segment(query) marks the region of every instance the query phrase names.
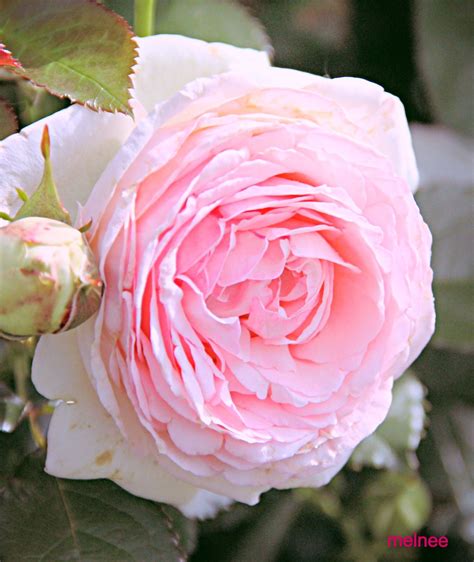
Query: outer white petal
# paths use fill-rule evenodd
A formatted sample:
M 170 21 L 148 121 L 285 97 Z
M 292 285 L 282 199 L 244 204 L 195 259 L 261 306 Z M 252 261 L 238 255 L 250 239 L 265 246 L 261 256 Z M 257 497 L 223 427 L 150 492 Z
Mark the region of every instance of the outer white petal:
M 355 122 L 369 133 L 371 146 L 390 158 L 397 171 L 409 184 L 413 192 L 417 190 L 419 178 L 412 142 L 404 107 L 399 98 L 384 91 L 381 86 L 359 78 L 345 77 L 318 82 L 317 88 L 325 92 L 327 96 L 341 104 L 349 118 Z
M 202 489 L 198 489 L 197 492 L 191 500 L 184 505 L 178 506 L 182 513 L 188 517 L 201 518 L 199 519 L 214 517 L 220 509 L 227 507 L 233 503 L 233 500 L 224 496 L 213 493 Z
M 295 476 L 292 480 L 285 482 L 282 486 L 278 486 L 279 489 L 286 489 L 298 487 L 310 487 L 319 488 L 329 483 L 332 479 L 344 466 L 352 454 L 352 450 L 341 455 L 335 464 L 318 473 L 313 474 L 310 476 Z
M 136 76 L 134 81 L 136 98 L 140 101 L 149 113 L 157 103 L 163 101 L 177 92 L 186 84 L 200 77 L 207 77 L 232 70 L 243 69 L 254 69 L 258 74 L 259 70 L 270 66 L 268 55 L 264 52 L 251 49 L 244 49 L 221 43 L 210 43 L 177 35 L 158 35 L 139 39 L 140 54 Z
M 229 504 L 233 500 L 197 488 L 173 477 L 170 473 L 162 469 L 155 458 L 135 456 L 123 439 L 113 420 L 100 403 L 84 369 L 76 341 L 76 334 L 74 330 L 63 334 L 41 337 L 33 362 L 33 380 L 38 390 L 48 398 L 61 400 L 54 413 L 49 427 L 46 471 L 56 477 L 79 479 L 109 478 L 125 489 L 138 496 L 175 505 L 187 515 L 194 517 L 207 517 L 212 515 L 220 508 Z
M 83 204 L 106 166 L 127 138 L 135 125 L 131 118 L 121 114 L 98 113 L 78 105 L 73 105 L 27 127 L 17 134 L 12 135 L 0 143 L 0 211 L 14 214 L 21 203 L 14 188 L 19 187 L 30 194 L 37 186 L 42 176 L 43 162 L 40 151 L 40 140 L 45 123 L 49 126 L 52 142 L 52 160 L 55 179 L 63 202 L 74 218 L 77 210 L 77 203 Z M 137 117 L 141 117 L 158 103 L 173 95 L 189 81 L 240 67 L 255 68 L 269 66 L 268 56 L 263 52 L 216 43 L 209 43 L 180 36 L 162 35 L 138 39 L 139 59 L 133 79 L 135 87 L 133 105 Z M 0 226 L 6 221 L 0 220 Z
M 67 209 L 75 216 L 78 202 L 82 204 L 86 201 L 90 191 L 108 163 L 129 135 L 134 126 L 132 118 L 121 114 L 97 113 L 78 105 L 73 105 L 33 124 L 25 128 L 18 134 L 12 135 L 0 143 L 0 210 L 14 215 L 21 203 L 15 190 L 18 187 L 30 194 L 39 184 L 43 170 L 43 161 L 40 151 L 40 142 L 44 125 L 48 125 L 52 142 L 51 154 L 55 180 L 63 202 Z

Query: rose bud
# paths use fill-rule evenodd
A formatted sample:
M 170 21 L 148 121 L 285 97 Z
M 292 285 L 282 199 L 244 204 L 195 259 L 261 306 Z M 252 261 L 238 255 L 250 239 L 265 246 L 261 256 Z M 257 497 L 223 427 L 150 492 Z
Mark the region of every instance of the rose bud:
M 79 230 L 59 221 L 40 217 L 28 217 L 13 222 L 0 229 L 0 335 L 7 338 L 25 337 L 64 331 L 80 324 L 92 315 L 99 307 L 102 287 L 94 257 L 84 236 Z

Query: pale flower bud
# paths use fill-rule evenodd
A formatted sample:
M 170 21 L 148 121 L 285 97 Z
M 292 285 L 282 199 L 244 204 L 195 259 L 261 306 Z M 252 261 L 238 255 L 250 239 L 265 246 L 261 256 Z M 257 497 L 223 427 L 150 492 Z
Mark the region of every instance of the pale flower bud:
M 84 236 L 80 231 L 64 223 L 52 219 L 36 217 L 27 217 L 13 222 L 0 229 L 0 335 L 4 337 L 24 337 L 64 331 L 80 324 L 92 315 L 99 307 L 102 287 L 94 257 Z

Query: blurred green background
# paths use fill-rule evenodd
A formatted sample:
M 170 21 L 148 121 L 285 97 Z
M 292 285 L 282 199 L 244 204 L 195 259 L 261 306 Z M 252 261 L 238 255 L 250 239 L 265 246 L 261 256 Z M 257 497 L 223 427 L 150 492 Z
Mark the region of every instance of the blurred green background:
M 193 562 L 314 562 L 368 562 L 400 560 L 466 562 L 474 558 L 474 385 L 472 381 L 474 296 L 473 283 L 472 189 L 474 184 L 473 144 L 474 124 L 473 57 L 474 1 L 467 0 L 242 0 L 242 4 L 261 22 L 273 46 L 274 64 L 332 77 L 357 76 L 376 82 L 403 100 L 411 127 L 422 180 L 416 198 L 434 235 L 433 260 L 438 321 L 435 337 L 410 370 L 424 385 L 426 395 L 411 374 L 400 383 L 391 419 L 376 437 L 359 450 L 349 465 L 324 489 L 268 492 L 258 506 L 251 508 L 238 503 L 212 521 L 201 522 L 193 532 Z M 218 0 L 180 0 L 182 18 L 170 14 L 173 0 L 158 1 L 157 31 L 185 33 L 209 40 L 222 40 L 247 46 L 250 40 L 239 19 L 227 18 L 225 31 L 209 17 L 217 17 L 224 4 Z M 0 95 L 12 101 L 23 125 L 56 110 L 65 103 L 21 84 L 15 91 L 4 77 L 0 82 Z M 15 402 L 5 389 L 12 384 L 12 364 L 19 374 L 28 370 L 28 359 L 16 347 L 0 341 L 0 401 L 15 409 Z M 410 534 L 415 530 L 424 535 L 447 535 L 449 548 L 386 548 L 388 534 Z M 111 0 L 105 3 L 132 21 L 132 0 Z M 16 454 L 11 446 L 14 435 L 0 434 L 0 445 L 12 455 Z M 265 44 L 264 32 L 255 26 L 250 43 Z M 422 407 L 426 408 L 429 418 L 423 423 Z M 414 450 L 422 433 L 422 440 L 415 457 Z

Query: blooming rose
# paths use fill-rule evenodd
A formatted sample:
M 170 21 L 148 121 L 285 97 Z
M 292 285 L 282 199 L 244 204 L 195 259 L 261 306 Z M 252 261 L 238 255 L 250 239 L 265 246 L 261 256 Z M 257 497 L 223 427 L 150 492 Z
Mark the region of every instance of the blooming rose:
M 38 390 L 51 399 L 62 399 L 50 422 L 47 472 L 70 478 L 109 478 L 137 495 L 174 504 L 189 515 L 205 516 L 233 499 L 253 504 L 267 489 L 324 485 L 343 466 L 354 447 L 383 421 L 390 404 L 392 383 L 417 356 L 432 334 L 434 317 L 430 265 L 430 235 L 410 192 L 418 178 L 406 118 L 400 101 L 372 83 L 353 78 L 329 79 L 291 70 L 271 68 L 264 54 L 180 37 L 162 36 L 140 40 L 140 62 L 135 80 L 135 123 L 127 116 L 98 114 L 77 105 L 49 117 L 55 173 L 66 203 L 84 202 L 79 221 L 94 220 L 89 238 L 106 288 L 98 315 L 74 331 L 41 339 L 34 361 L 33 376 Z M 18 186 L 32 189 L 38 177 L 37 142 L 42 121 L 3 142 L 0 154 L 4 204 Z

